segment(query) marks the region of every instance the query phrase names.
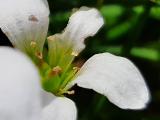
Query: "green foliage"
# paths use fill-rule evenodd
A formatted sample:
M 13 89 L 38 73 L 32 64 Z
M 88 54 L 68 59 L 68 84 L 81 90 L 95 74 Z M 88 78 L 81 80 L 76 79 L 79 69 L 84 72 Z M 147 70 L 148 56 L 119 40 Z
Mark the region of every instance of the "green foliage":
M 153 61 L 160 61 L 160 58 L 158 50 L 151 49 L 147 48 L 141 48 L 143 47 L 139 48 L 135 47 L 136 48 L 132 48 L 131 52 L 131 56 L 132 55 L 136 57 L 148 60 Z
M 150 13 L 151 17 L 156 18 L 154 19 L 160 20 L 160 6 L 154 6 L 156 7 L 152 7 Z
M 123 6 L 117 5 L 105 5 L 107 6 L 102 6 L 102 8 L 100 10 L 103 16 L 106 21 L 108 27 L 109 27 L 117 23 L 119 19 L 124 12 L 125 8 Z
M 160 4 L 160 0 L 151 0 L 151 1 L 156 3 L 159 4 Z

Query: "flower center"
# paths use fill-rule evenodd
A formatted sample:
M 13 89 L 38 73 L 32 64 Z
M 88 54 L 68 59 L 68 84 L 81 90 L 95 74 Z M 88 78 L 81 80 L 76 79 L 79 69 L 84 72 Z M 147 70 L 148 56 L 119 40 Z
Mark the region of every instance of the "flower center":
M 34 58 L 34 60 L 39 68 L 42 80 L 41 83 L 42 83 L 42 87 L 47 91 L 52 93 L 58 96 L 62 96 L 65 94 L 74 94 L 74 91 L 69 91 L 70 87 L 68 84 L 69 83 L 73 80 L 76 74 L 79 70 L 79 68 L 74 66 L 73 63 L 73 62 L 75 58 L 78 54 L 77 52 L 73 51 L 73 48 L 71 44 L 66 42 L 65 41 L 61 39 L 59 35 L 55 35 L 48 38 L 48 49 L 46 50 L 44 50 L 43 54 L 41 53 L 37 53 L 35 50 L 35 55 L 37 59 Z M 36 43 L 32 42 L 32 44 L 31 42 L 32 48 L 36 48 Z

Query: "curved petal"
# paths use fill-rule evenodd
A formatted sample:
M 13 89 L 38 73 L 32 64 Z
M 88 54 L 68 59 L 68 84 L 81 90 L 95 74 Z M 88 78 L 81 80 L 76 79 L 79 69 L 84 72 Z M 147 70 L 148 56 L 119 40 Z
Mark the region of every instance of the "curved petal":
M 43 119 L 41 120 L 76 120 L 77 112 L 77 110 L 74 102 L 71 100 L 67 98 L 63 97 L 58 97 L 54 99 L 52 103 L 44 108 L 43 113 Z
M 48 1 L 46 0 L 42 0 L 46 6 L 48 8 L 49 8 Z
M 41 90 L 41 93 L 42 105 L 43 108 L 50 104 L 53 100 L 53 99 L 57 98 L 51 93 L 47 92 L 43 90 Z
M 150 96 L 149 91 L 145 82 L 141 74 L 134 64 L 132 62 L 125 58 L 116 56 L 108 53 L 101 53 L 103 54 L 99 54 L 95 55 L 88 60 L 83 66 L 80 71 L 75 81 L 78 85 L 78 86 L 90 89 L 92 89 L 106 96 L 113 103 L 121 108 L 126 109 L 141 109 L 145 107 L 148 102 L 150 98 Z
M 85 47 L 84 43 L 84 39 L 90 36 L 94 36 L 102 26 L 104 23 L 103 19 L 101 15 L 97 9 L 93 8 L 82 7 L 70 17 L 69 22 L 62 35 L 62 39 L 67 40 L 69 42 L 73 44 L 75 52 L 79 52 L 78 53 L 84 49 Z
M 38 51 L 42 51 L 45 40 L 45 38 L 47 34 L 49 20 L 48 15 L 49 17 L 49 9 L 46 0 L 2 0 L 0 3 L 0 27 L 9 39 L 13 45 L 23 51 L 27 52 L 31 52 L 31 49 L 32 43 L 36 44 L 36 48 Z
M 17 51 L 7 47 L 0 47 L 0 120 L 39 120 L 41 110 L 40 101 L 40 92 L 39 75 L 36 68 L 35 67 L 29 59 L 21 53 Z

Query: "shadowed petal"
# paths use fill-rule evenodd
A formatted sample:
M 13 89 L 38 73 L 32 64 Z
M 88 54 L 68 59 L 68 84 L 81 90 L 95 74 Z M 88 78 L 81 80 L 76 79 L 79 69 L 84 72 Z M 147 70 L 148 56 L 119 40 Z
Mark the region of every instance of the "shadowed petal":
M 147 103 L 148 103 L 150 96 L 147 86 L 141 74 L 134 64 L 132 62 L 125 58 L 116 56 L 108 53 L 101 53 L 103 54 L 99 54 L 95 55 L 88 60 L 83 66 L 80 71 L 75 81 L 77 85 L 85 88 L 92 89 L 104 95 L 113 103 L 121 108 L 126 109 L 140 109 L 145 108 Z
M 50 104 L 53 100 L 53 99 L 57 98 L 51 93 L 47 92 L 43 90 L 41 92 L 42 106 L 43 108 Z
M 43 119 L 41 120 L 76 120 L 77 112 L 75 104 L 73 101 L 67 98 L 63 97 L 58 97 L 54 99 L 52 103 L 45 107 L 43 111 Z
M 39 75 L 36 68 L 35 67 L 29 59 L 21 53 L 17 51 L 7 47 L 0 47 L 0 120 L 39 120 L 40 118 L 41 111 L 40 100 L 40 92 Z

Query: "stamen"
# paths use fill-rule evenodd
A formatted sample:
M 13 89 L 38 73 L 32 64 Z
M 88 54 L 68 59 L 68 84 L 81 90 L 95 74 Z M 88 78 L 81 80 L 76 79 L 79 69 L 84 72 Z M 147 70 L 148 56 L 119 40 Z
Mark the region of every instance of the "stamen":
M 79 67 L 73 67 L 73 71 L 74 69 L 77 73 L 80 69 Z
M 75 91 L 73 90 L 69 91 L 67 90 L 59 89 L 59 93 L 56 95 L 61 95 L 66 94 L 71 95 L 75 94 Z
M 53 36 L 50 36 L 46 39 L 51 41 L 55 40 L 55 35 L 51 35 Z
M 72 55 L 76 57 L 77 55 L 78 57 L 78 52 L 73 51 L 71 54 Z
M 31 41 L 30 46 L 34 48 L 38 45 L 37 44 L 35 41 Z
M 37 52 L 36 51 L 35 56 L 41 60 L 43 59 L 43 54 L 41 52 Z
M 52 73 L 50 74 L 54 75 L 58 75 L 62 72 L 62 68 L 59 66 L 57 66 L 52 69 Z
M 73 90 L 65 92 L 69 95 L 71 95 L 75 94 L 75 91 Z

